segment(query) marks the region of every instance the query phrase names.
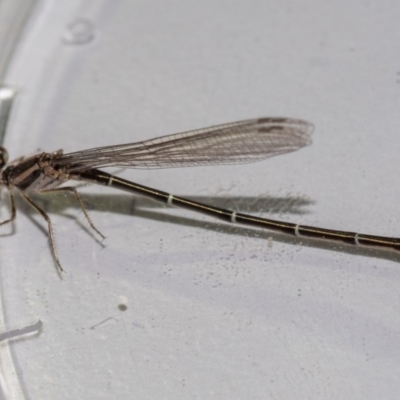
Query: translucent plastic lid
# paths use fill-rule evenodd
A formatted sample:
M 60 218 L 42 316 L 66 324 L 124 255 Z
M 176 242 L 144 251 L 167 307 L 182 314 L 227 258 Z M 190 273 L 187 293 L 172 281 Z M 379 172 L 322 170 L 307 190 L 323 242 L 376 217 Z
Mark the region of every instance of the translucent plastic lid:
M 72 195 L 36 195 L 34 201 L 48 212 L 54 225 L 58 251 L 65 273 L 59 274 L 50 251 L 45 221 L 17 194 L 16 222 L 1 227 L 0 250 L 1 323 L 0 340 L 0 382 L 6 399 L 203 399 L 394 398 L 399 392 L 399 255 L 334 245 L 231 225 L 93 184 L 78 189 L 95 225 L 107 238 L 102 242 L 94 235 Z M 263 116 L 281 116 L 305 119 L 315 124 L 313 145 L 291 154 L 248 165 L 175 169 L 110 171 L 134 182 L 222 207 L 295 223 L 399 237 L 398 197 L 400 109 L 398 51 L 398 5 L 380 3 L 379 7 L 365 2 L 280 2 L 208 0 L 198 1 L 148 1 L 108 0 L 30 1 L 0 0 L 1 129 L 11 160 L 43 151 L 75 151 L 99 146 L 127 143 L 222 123 Z M 1 218 L 9 216 L 7 190 L 2 189 Z

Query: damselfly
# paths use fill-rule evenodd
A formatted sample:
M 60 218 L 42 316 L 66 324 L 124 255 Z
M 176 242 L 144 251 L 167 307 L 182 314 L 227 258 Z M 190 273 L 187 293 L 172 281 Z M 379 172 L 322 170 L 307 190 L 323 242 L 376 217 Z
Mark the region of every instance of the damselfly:
M 6 149 L 0 148 L 1 181 L 9 191 L 11 216 L 0 224 L 5 224 L 14 220 L 16 215 L 14 188 L 18 191 L 22 196 L 47 222 L 52 254 L 58 267 L 62 269 L 55 243 L 52 223 L 47 213 L 32 200 L 31 195 L 37 193 L 62 192 L 72 192 L 92 229 L 104 239 L 91 220 L 79 194 L 74 186 L 60 186 L 67 181 L 82 181 L 111 187 L 154 199 L 171 206 L 181 207 L 232 223 L 241 224 L 301 237 L 308 237 L 345 243 L 353 245 L 370 246 L 400 250 L 400 239 L 321 228 L 262 218 L 204 204 L 131 182 L 100 170 L 105 167 L 120 167 L 150 169 L 195 166 L 249 163 L 297 150 L 311 143 L 312 125 L 302 120 L 282 118 L 260 118 L 170 135 L 140 142 L 96 148 L 64 154 L 62 150 L 51 153 L 42 153 L 26 158 L 20 158 L 6 166 L 8 156 Z

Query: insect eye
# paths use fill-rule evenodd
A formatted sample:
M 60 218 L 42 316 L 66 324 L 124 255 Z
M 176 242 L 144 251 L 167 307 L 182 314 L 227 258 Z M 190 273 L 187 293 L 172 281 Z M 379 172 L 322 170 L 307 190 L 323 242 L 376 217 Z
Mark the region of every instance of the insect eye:
M 0 169 L 4 167 L 8 161 L 8 153 L 6 149 L 5 148 L 0 146 Z

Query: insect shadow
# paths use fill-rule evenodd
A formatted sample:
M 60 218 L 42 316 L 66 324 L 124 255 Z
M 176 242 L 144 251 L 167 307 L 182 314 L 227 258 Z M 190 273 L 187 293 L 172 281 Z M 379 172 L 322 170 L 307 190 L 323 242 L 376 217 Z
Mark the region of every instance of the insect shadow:
M 304 237 L 298 238 L 285 235 L 281 233 L 229 224 L 184 216 L 178 216 L 167 211 L 172 208 L 154 200 L 138 196 L 132 196 L 121 194 L 92 194 L 80 192 L 81 197 L 88 211 L 105 212 L 143 218 L 160 222 L 192 227 L 198 229 L 217 231 L 224 234 L 235 235 L 266 240 L 270 238 L 274 241 L 291 245 L 299 245 L 348 254 L 384 259 L 399 262 L 400 256 L 394 252 L 383 249 L 353 246 Z M 242 196 L 238 197 L 230 196 L 184 196 L 192 200 L 222 208 L 232 209 L 238 212 L 257 214 L 273 218 L 274 216 L 293 215 L 296 219 L 311 212 L 307 209 L 316 202 L 303 196 L 288 195 L 284 197 L 264 196 Z M 79 225 L 83 229 L 105 247 L 104 243 L 99 240 L 82 218 L 77 217 L 76 211 L 80 211 L 79 205 L 75 202 L 72 196 L 61 194 L 35 195 L 34 200 L 40 204 L 51 214 L 61 215 L 75 220 Z M 47 236 L 47 230 L 44 225 L 33 217 L 36 213 L 24 202 L 19 200 L 18 209 L 33 219 Z M 72 213 L 66 211 L 71 208 L 77 210 Z

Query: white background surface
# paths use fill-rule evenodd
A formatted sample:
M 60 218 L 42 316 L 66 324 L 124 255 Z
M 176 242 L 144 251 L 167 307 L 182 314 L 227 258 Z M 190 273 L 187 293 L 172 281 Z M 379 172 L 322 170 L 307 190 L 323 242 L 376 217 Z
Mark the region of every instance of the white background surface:
M 54 221 L 61 260 L 66 272 L 60 279 L 50 253 L 42 221 L 22 203 L 14 229 L 2 227 L 1 250 L 1 281 L 8 329 L 43 320 L 42 334 L 11 343 L 18 379 L 27 398 L 82 399 L 195 399 L 394 398 L 400 391 L 400 334 L 399 255 L 308 241 L 226 225 L 185 211 L 167 208 L 108 189 L 92 187 L 81 190 L 96 226 L 108 237 L 101 245 L 93 239 L 73 199 L 60 197 L 43 200 Z M 7 77 L 7 83 L 19 86 L 20 92 L 5 143 L 12 157 L 31 154 L 38 149 L 72 151 L 91 147 L 126 142 L 258 116 L 283 116 L 307 119 L 316 125 L 313 145 L 296 153 L 250 165 L 150 171 L 123 170 L 122 175 L 139 183 L 269 217 L 339 229 L 394 236 L 399 235 L 398 186 L 400 113 L 399 3 L 394 1 L 367 2 L 273 1 L 123 1 L 91 1 L 43 1 L 32 20 Z M 69 26 L 80 17 L 93 23 L 94 39 L 82 44 L 66 43 Z M 126 297 L 127 311 L 119 311 L 120 296 Z M 273 237 L 272 248 L 266 238 Z

